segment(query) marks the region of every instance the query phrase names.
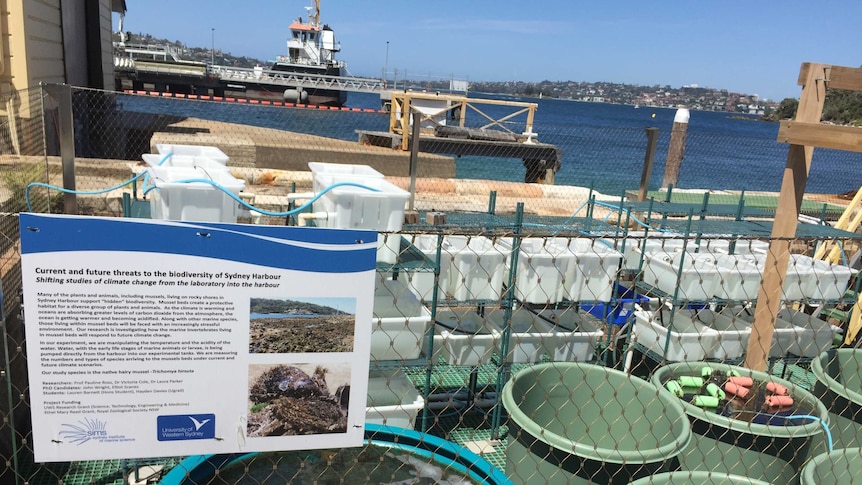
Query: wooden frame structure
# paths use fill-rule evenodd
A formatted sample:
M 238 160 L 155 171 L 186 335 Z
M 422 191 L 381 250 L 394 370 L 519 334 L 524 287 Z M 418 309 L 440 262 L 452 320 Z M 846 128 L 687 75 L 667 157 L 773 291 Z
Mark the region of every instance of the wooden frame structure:
M 795 237 L 797 223 L 814 149 L 816 147 L 862 152 L 862 128 L 820 124 L 827 89 L 862 91 L 862 68 L 853 68 L 803 62 L 797 82 L 803 87 L 795 120 L 781 122 L 777 140 L 790 145 L 774 222 L 771 241 L 755 310 L 753 326 L 744 366 L 754 370 L 765 371 L 776 318 L 781 304 L 782 286 L 788 267 L 791 239 Z M 853 312 L 854 316 L 862 314 L 862 306 L 857 299 Z
M 396 92 L 392 91 L 391 96 L 390 123 L 389 128 L 391 133 L 405 135 L 411 132 L 410 126 L 413 110 L 422 113 L 420 124 L 427 122 L 438 124 L 440 119 L 458 120 L 458 127 L 465 128 L 465 122 L 468 111 L 474 112 L 486 119 L 487 123 L 478 129 L 494 128 L 505 133 L 525 136 L 528 140 L 535 135 L 532 131 L 537 103 L 530 103 L 500 100 L 482 99 L 471 99 L 465 96 L 412 91 Z M 517 110 L 498 119 L 488 115 L 479 107 L 483 105 L 507 106 Z M 523 132 L 518 133 L 507 127 L 504 123 L 524 113 L 527 115 Z M 401 140 L 401 150 L 408 150 L 408 136 L 403 136 Z M 439 107 L 433 107 L 435 103 L 439 103 Z

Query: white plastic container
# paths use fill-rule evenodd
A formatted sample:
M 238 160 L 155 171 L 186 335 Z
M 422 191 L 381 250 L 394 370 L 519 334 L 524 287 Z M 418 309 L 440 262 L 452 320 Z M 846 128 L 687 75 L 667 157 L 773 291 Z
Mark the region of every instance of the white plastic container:
M 506 249 L 500 244 L 495 245 L 491 239 L 481 236 L 447 236 L 444 240 L 444 244 L 441 256 L 441 267 L 445 264 L 449 264 L 450 268 L 446 291 L 448 296 L 458 301 L 491 300 L 500 300 L 504 277 L 506 273 L 506 263 L 512 251 Z
M 646 263 L 646 256 L 650 256 L 657 253 L 675 253 L 683 250 L 683 239 L 680 235 L 676 234 L 663 233 L 655 231 L 651 231 L 644 242 L 644 231 L 634 231 L 628 233 L 624 240 L 625 244 L 623 251 L 623 269 L 632 270 L 637 270 L 641 262 L 641 256 L 642 252 L 644 256 L 644 266 Z M 685 247 L 690 251 L 694 252 L 697 246 L 693 240 L 689 238 L 686 242 Z M 622 247 L 621 240 L 617 244 L 618 249 Z
M 184 183 L 179 181 L 194 179 L 207 179 L 219 184 L 236 196 L 245 188 L 245 182 L 232 177 L 228 172 L 212 171 L 208 172 L 200 168 L 183 168 L 149 167 L 150 178 L 156 189 L 149 192 L 152 219 L 162 219 L 190 221 L 235 223 L 239 210 L 237 201 L 221 190 L 205 182 Z
M 490 363 L 495 351 L 498 347 L 501 336 L 500 329 L 488 320 L 483 318 L 471 309 L 465 310 L 461 309 L 455 310 L 447 309 L 439 311 L 436 316 L 437 325 L 435 330 L 440 336 L 448 358 L 451 365 L 473 366 Z
M 835 332 L 831 324 L 814 316 L 792 309 L 785 308 L 780 310 L 777 316 L 780 319 L 788 321 L 799 329 L 798 338 L 796 345 L 791 346 L 790 353 L 800 357 L 807 357 L 811 358 L 819 356 L 823 351 L 827 350 L 831 347 L 833 338 Z
M 568 249 L 574 254 L 574 263 L 571 267 L 567 282 L 568 297 L 571 301 L 592 302 L 606 302 L 611 300 L 613 290 L 622 259 L 621 253 L 604 244 L 603 240 L 583 238 L 569 240 Z
M 319 176 L 331 176 L 339 179 L 339 181 L 354 180 L 358 182 L 369 178 L 384 179 L 384 175 L 371 167 L 366 165 L 342 164 L 318 162 L 309 162 L 308 165 L 312 173 L 313 191 L 317 194 L 326 187 Z
M 394 264 L 398 262 L 402 250 L 401 235 L 397 233 L 384 233 L 378 233 L 378 240 L 376 261 L 381 263 Z
M 201 156 L 209 158 L 221 163 L 223 165 L 227 164 L 229 157 L 219 148 L 211 146 L 185 145 L 168 144 L 156 144 L 157 153 L 164 155 L 170 153 L 181 156 Z
M 577 362 L 592 360 L 595 350 L 603 336 L 603 330 L 598 326 L 602 323 L 590 315 L 569 308 L 567 309 L 548 309 L 539 311 L 537 315 L 551 324 L 557 338 L 557 342 L 553 350 L 552 361 Z
M 742 356 L 747 349 L 751 329 L 747 322 L 741 319 L 732 318 L 727 315 L 708 309 L 702 309 L 692 315 L 693 320 L 717 331 L 718 335 L 716 344 L 705 357 L 721 360 L 736 359 Z
M 715 258 L 719 275 L 718 282 L 715 286 L 715 296 L 724 299 L 742 301 L 752 301 L 757 299 L 761 285 L 762 273 L 759 267 L 751 258 L 743 255 L 715 254 Z
M 148 167 L 185 168 L 192 168 L 199 167 L 207 171 L 211 171 L 215 170 L 229 173 L 230 169 L 223 163 L 211 158 L 203 156 L 179 155 L 172 155 L 165 159 L 165 155 L 159 154 L 143 154 L 142 158 Z
M 736 239 L 733 253 L 738 255 L 745 254 L 765 255 L 768 251 L 769 247 L 769 243 L 765 241 L 746 239 Z M 701 239 L 700 244 L 700 250 L 704 252 L 722 253 L 729 254 L 731 240 L 723 239 Z
M 373 321 L 371 337 L 371 361 L 393 360 L 410 360 L 419 358 L 424 340 L 431 321 L 431 315 L 403 280 L 383 280 L 377 279 L 373 308 Z
M 568 249 L 566 240 L 553 238 L 525 238 L 520 241 L 517 276 L 515 286 L 516 298 L 523 302 L 537 304 L 545 304 L 561 302 L 569 297 L 567 289 L 572 283 L 571 279 L 574 274 L 575 254 Z M 499 245 L 510 252 L 512 247 L 511 239 L 500 241 Z
M 429 305 L 432 300 L 432 293 L 434 282 L 434 275 L 430 268 L 424 268 L 419 271 L 411 271 L 406 273 L 406 277 L 411 289 L 417 293 L 421 301 Z M 434 235 L 405 235 L 404 237 L 432 263 L 436 260 L 438 236 Z M 451 258 L 443 257 L 440 266 L 440 270 L 438 288 L 438 301 L 442 301 L 446 299 L 446 292 L 450 289 L 449 280 L 449 273 L 451 269 Z M 442 255 L 447 254 L 443 251 Z
M 804 255 L 795 255 L 788 272 L 795 267 L 796 271 L 806 274 L 813 274 L 813 278 L 809 279 L 809 284 L 803 286 L 807 298 L 815 300 L 836 300 L 841 298 L 847 289 L 853 270 L 846 266 L 831 264 L 830 262 L 812 258 Z
M 374 370 L 369 371 L 368 392 L 366 414 L 366 422 L 404 428 L 413 429 L 418 412 L 425 406 L 425 400 L 402 371 L 397 369 L 389 370 Z
M 545 359 L 552 359 L 558 344 L 558 337 L 552 326 L 525 309 L 518 309 L 513 312 L 509 321 L 509 325 L 511 329 L 507 362 L 514 363 L 530 363 L 541 362 Z M 489 310 L 486 316 L 492 323 L 502 331 L 504 330 L 504 310 L 500 309 Z
M 376 178 L 369 178 L 356 182 L 375 190 L 353 186 L 338 186 L 326 192 L 313 204 L 313 211 L 327 214 L 322 220 L 318 219 L 318 225 L 324 227 L 354 229 L 366 229 L 395 232 L 402 228 L 404 209 L 410 194 L 385 180 Z M 341 181 L 339 178 L 327 175 L 318 175 L 325 188 Z
M 505 274 L 505 264 L 509 257 L 511 250 L 500 244 L 495 245 L 492 240 L 482 236 L 444 236 L 441 249 L 440 273 L 438 283 L 438 300 L 454 299 L 460 301 L 489 300 L 500 300 Z M 425 271 L 408 273 L 408 280 L 422 300 L 427 303 L 431 301 L 434 278 L 433 272 Z M 408 236 L 408 240 L 432 262 L 436 260 L 438 239 L 437 235 Z
M 793 349 L 799 349 L 800 334 L 802 329 L 781 318 L 777 318 L 775 322 L 769 353 L 769 357 L 779 357 L 786 356 Z M 740 319 L 746 322 L 750 327 L 753 323 L 754 319 L 754 308 L 729 307 L 722 310 L 722 313 L 732 318 Z M 750 345 L 746 342 L 746 349 Z
M 700 361 L 711 355 L 718 340 L 718 332 L 700 323 L 693 320 L 694 310 L 676 310 L 671 324 L 671 310 L 663 309 L 655 312 L 641 311 L 635 311 L 635 325 L 633 331 L 633 337 L 636 342 L 669 361 L 677 362 L 682 361 Z
M 719 280 L 719 274 L 714 255 L 710 253 L 697 253 L 682 252 L 674 254 L 662 253 L 656 253 L 646 258 L 643 281 L 647 284 L 657 288 L 668 295 L 673 296 L 677 288 L 679 289 L 676 295 L 678 301 L 706 301 L 712 297 Z M 680 273 L 680 260 L 682 260 L 682 269 Z

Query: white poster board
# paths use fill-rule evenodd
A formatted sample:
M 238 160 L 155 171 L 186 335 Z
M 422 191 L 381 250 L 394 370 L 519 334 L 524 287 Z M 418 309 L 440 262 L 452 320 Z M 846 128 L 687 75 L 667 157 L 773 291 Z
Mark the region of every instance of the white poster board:
M 27 214 L 20 216 L 26 338 L 35 460 L 46 462 L 360 446 L 363 438 L 368 375 L 377 234 L 367 231 Z

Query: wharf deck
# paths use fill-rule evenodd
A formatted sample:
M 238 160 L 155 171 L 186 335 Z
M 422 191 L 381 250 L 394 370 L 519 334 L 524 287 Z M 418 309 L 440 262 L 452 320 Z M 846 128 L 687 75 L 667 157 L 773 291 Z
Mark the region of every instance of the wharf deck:
M 526 169 L 524 181 L 528 183 L 546 182 L 551 183 L 546 177 L 548 171 L 555 172 L 559 169 L 561 162 L 561 151 L 556 145 L 536 142 L 528 143 L 512 141 L 441 137 L 422 134 L 419 138 L 419 149 L 420 153 L 449 154 L 459 156 L 464 155 L 522 159 Z M 402 142 L 402 135 L 390 132 L 358 130 L 360 144 L 382 147 L 392 148 L 400 146 Z

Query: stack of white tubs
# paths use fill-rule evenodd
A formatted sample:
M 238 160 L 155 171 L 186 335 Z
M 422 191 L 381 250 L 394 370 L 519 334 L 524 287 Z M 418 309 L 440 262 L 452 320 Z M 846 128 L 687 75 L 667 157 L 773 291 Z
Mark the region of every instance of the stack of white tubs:
M 401 362 L 420 358 L 431 320 L 430 312 L 420 302 L 404 281 L 386 279 L 380 274 L 375 285 L 370 355 L 372 362 L 391 361 Z M 424 399 L 403 372 L 397 369 L 378 369 L 370 371 L 366 415 L 368 422 L 408 428 L 412 429 L 418 412 L 426 405 Z
M 147 169 L 150 181 L 156 189 L 149 192 L 151 213 L 153 219 L 235 223 L 239 212 L 238 202 L 230 194 L 237 197 L 245 187 L 244 181 L 234 178 L 226 165 L 228 157 L 216 147 L 183 145 L 160 145 L 156 145 L 160 154 L 144 154 L 141 158 L 149 165 Z M 211 181 L 225 189 L 223 190 L 203 180 Z M 192 180 L 202 180 L 195 182 L 187 182 Z
M 406 191 L 385 180 L 383 175 L 367 166 L 311 162 L 308 166 L 312 169 L 313 186 L 316 194 L 339 183 L 357 184 L 363 186 L 343 185 L 335 187 L 325 192 L 313 205 L 313 210 L 318 216 L 319 226 L 324 227 L 350 229 L 366 229 L 393 233 L 401 230 L 405 206 L 410 194 Z M 400 238 L 381 233 L 378 237 L 378 247 L 377 260 L 386 263 L 395 263 L 400 253 Z
M 431 319 L 430 313 L 404 281 L 377 278 L 373 308 L 373 324 L 371 336 L 371 357 L 372 361 L 412 360 L 420 357 L 422 347 Z

